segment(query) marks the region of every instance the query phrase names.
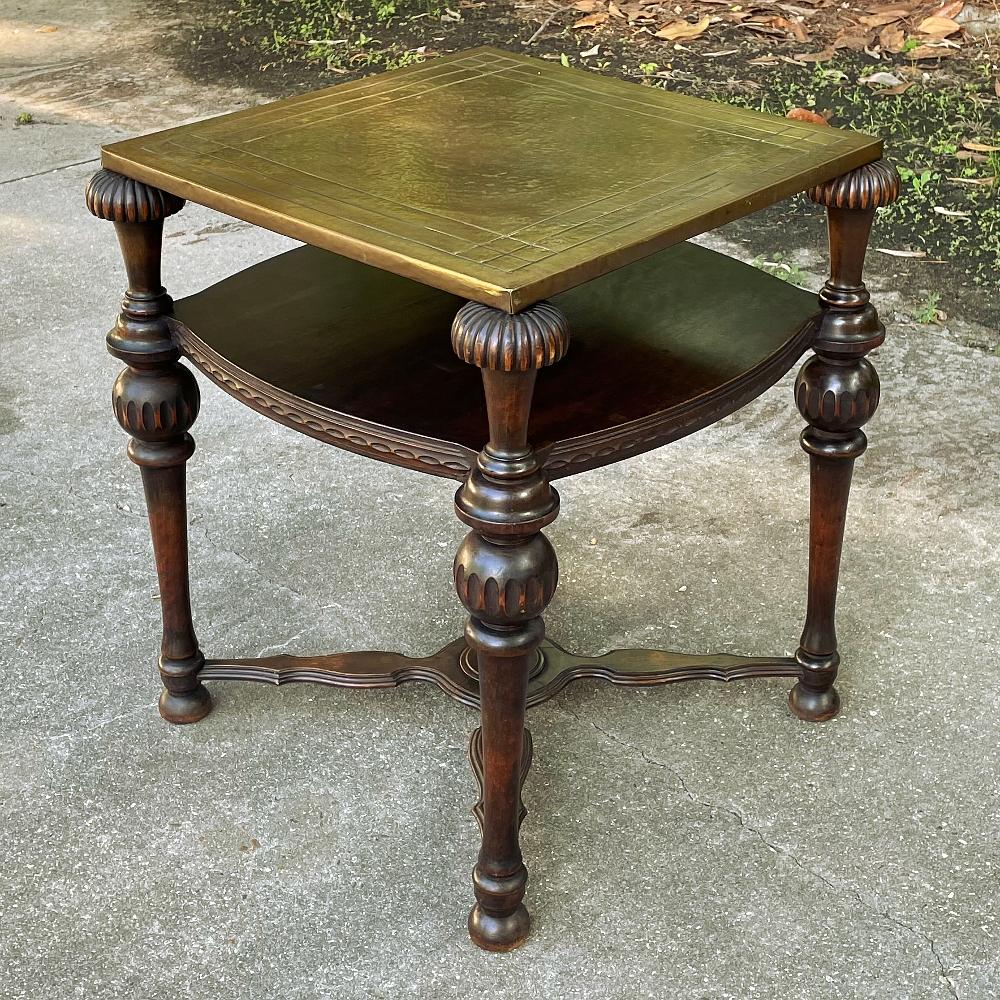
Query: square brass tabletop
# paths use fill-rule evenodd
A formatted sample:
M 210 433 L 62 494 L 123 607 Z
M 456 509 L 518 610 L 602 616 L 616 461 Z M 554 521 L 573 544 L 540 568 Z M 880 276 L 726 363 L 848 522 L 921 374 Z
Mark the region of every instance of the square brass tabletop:
M 422 64 L 106 146 L 102 149 L 104 166 L 240 219 L 470 299 L 512 312 L 881 157 L 881 142 L 865 135 L 786 119 L 629 83 L 490 48 L 479 48 Z

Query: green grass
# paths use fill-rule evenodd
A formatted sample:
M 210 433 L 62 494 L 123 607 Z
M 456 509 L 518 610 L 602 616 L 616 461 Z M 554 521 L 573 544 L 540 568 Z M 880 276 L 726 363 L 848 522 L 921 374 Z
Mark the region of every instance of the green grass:
M 923 250 L 930 259 L 960 259 L 968 262 L 967 276 L 974 285 L 995 287 L 1000 277 L 1000 178 L 1000 153 L 964 158 L 957 156 L 966 140 L 1000 146 L 1000 120 L 992 91 L 994 67 L 983 65 L 973 81 L 962 86 L 915 85 L 899 96 L 878 97 L 867 87 L 846 83 L 828 67 L 818 66 L 811 72 L 788 77 L 782 73 L 769 80 L 761 98 L 726 95 L 723 100 L 780 115 L 797 106 L 831 113 L 832 123 L 877 135 L 885 141 L 888 158 L 898 166 L 903 184 L 903 196 L 880 215 L 880 231 L 892 233 L 896 249 Z
M 306 60 L 338 74 L 370 66 L 382 69 L 391 69 L 422 61 L 422 55 L 393 43 L 383 43 L 379 36 L 380 28 L 395 34 L 405 22 L 423 18 L 439 18 L 444 10 L 444 5 L 426 0 L 236 0 L 226 15 L 225 29 L 235 34 L 250 34 L 259 50 L 277 61 Z
M 806 287 L 808 283 L 808 274 L 797 265 L 786 260 L 785 255 L 779 252 L 772 255 L 774 260 L 766 260 L 761 257 L 756 257 L 751 263 L 756 267 L 799 287 Z
M 940 293 L 935 292 L 929 294 L 917 308 L 914 315 L 915 322 L 922 324 L 931 324 L 936 322 L 938 318 L 938 306 L 941 298 Z

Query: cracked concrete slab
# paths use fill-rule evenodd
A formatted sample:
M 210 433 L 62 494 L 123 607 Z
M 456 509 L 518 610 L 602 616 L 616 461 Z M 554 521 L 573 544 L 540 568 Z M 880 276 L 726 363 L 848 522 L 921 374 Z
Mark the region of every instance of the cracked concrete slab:
M 170 729 L 155 714 L 158 605 L 140 488 L 106 401 L 117 366 L 102 348 L 124 280 L 111 229 L 86 215 L 80 194 L 98 143 L 122 133 L 113 106 L 83 99 L 81 116 L 3 133 L 0 173 L 3 392 L 0 396 L 0 670 L 0 810 L 5 864 L 0 869 L 0 984 L 9 999 L 60 997 L 465 998 L 475 996 L 842 1000 L 985 1000 L 1000 993 L 997 939 L 1000 729 L 997 688 L 999 359 L 964 344 L 964 335 L 894 322 L 892 289 L 880 290 L 892 330 L 874 360 L 883 377 L 884 404 L 871 426 L 872 449 L 858 467 L 843 578 L 844 714 L 826 726 L 805 726 L 787 714 L 783 681 L 625 692 L 580 682 L 529 716 L 536 744 L 523 831 L 535 932 L 521 952 L 486 956 L 467 943 L 464 926 L 477 839 L 465 745 L 475 717 L 429 689 L 371 693 L 216 685 L 217 711 L 197 727 Z M 450 511 L 451 484 L 368 462 L 293 434 L 206 384 L 190 474 L 194 603 L 202 645 L 219 654 L 380 647 L 427 653 L 454 637 L 462 623 L 448 573 L 462 531 Z M 563 513 L 551 529 L 563 575 L 547 621 L 553 638 L 588 653 L 626 644 L 769 653 L 793 648 L 803 607 L 807 475 L 788 379 L 735 416 L 670 448 L 562 483 Z M 290 244 L 191 205 L 166 223 L 166 274 L 171 291 L 181 296 Z M 822 247 L 800 248 L 818 270 Z

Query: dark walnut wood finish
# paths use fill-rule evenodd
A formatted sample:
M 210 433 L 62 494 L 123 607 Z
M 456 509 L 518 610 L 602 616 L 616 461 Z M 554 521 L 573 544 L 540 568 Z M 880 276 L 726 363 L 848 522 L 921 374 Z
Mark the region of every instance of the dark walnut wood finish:
M 521 795 L 534 752 L 524 713 L 578 679 L 594 679 L 625 687 L 766 677 L 796 678 L 788 703 L 798 717 L 819 722 L 837 713 L 835 605 L 851 474 L 880 390 L 867 356 L 885 335 L 860 276 L 874 211 L 898 196 L 898 179 L 876 141 L 556 71 L 491 49 L 390 76 L 400 85 L 367 81 L 108 147 L 103 169 L 87 187 L 89 210 L 116 225 L 128 276 L 128 291 L 107 345 L 127 365 L 114 385 L 114 409 L 143 477 L 162 601 L 161 714 L 172 723 L 196 722 L 212 708 L 204 681 L 241 680 L 375 689 L 426 681 L 482 715 L 469 749 L 480 797 L 473 810 L 483 832 L 468 930 L 479 947 L 503 952 L 521 945 L 529 929 L 519 832 L 525 813 Z M 308 656 L 204 659 L 194 635 L 189 597 L 185 475 L 199 403 L 198 386 L 181 355 L 222 388 L 259 412 L 313 437 L 365 456 L 460 482 L 455 513 L 470 529 L 455 558 L 453 584 L 469 616 L 464 637 L 423 658 L 377 651 Z M 700 656 L 654 650 L 618 650 L 599 656 L 576 656 L 546 638 L 542 617 L 557 587 L 558 560 L 542 529 L 556 518 L 560 501 L 550 482 L 659 447 L 721 419 L 782 378 L 811 345 L 794 388 L 812 469 L 807 619 L 795 657 Z M 482 191 L 466 128 L 483 107 L 514 95 L 559 125 L 569 108 L 622 123 L 619 147 L 631 151 L 651 129 L 687 139 L 658 145 L 657 173 L 632 190 L 587 202 L 588 162 L 563 155 L 570 132 L 524 160 L 528 146 L 505 139 L 489 147 L 490 167 L 512 150 L 522 157 L 496 167 L 525 191 Z M 805 188 L 829 213 L 831 275 L 818 299 L 750 267 L 679 239 Z M 185 197 L 311 242 L 173 304 L 159 282 L 162 220 L 182 207 Z M 416 163 L 430 133 L 443 137 L 434 171 L 416 170 L 397 205 L 386 197 L 384 163 L 351 138 L 382 134 L 383 109 L 404 98 L 414 134 L 376 152 Z M 574 182 L 556 192 L 545 185 L 554 164 Z M 722 145 L 721 161 L 706 165 L 704 149 Z M 347 178 L 364 178 L 371 191 L 345 185 Z M 449 212 L 430 208 L 446 190 Z
M 881 160 L 808 191 L 811 199 L 827 207 L 832 274 L 820 293 L 821 322 L 813 344 L 814 353 L 802 367 L 795 385 L 795 400 L 808 425 L 800 439 L 810 457 L 811 475 L 809 575 L 806 622 L 797 655 L 803 674 L 789 695 L 789 705 L 798 717 L 815 722 L 830 719 L 839 712 L 840 700 L 834 685 L 840 661 L 835 628 L 835 612 L 841 555 L 854 461 L 866 451 L 867 439 L 862 428 L 875 412 L 881 390 L 876 370 L 864 356 L 884 341 L 885 331 L 862 280 L 863 262 L 876 209 L 897 199 L 900 181 L 896 170 Z
M 92 178 L 86 190 L 86 205 L 94 216 L 114 223 L 129 279 L 118 321 L 107 336 L 108 350 L 126 364 L 114 384 L 112 398 L 114 413 L 123 429 L 131 436 L 127 455 L 141 470 L 159 583 L 163 629 L 159 667 L 164 686 L 158 703 L 161 716 L 172 723 L 193 723 L 211 711 L 211 697 L 197 675 L 205 662 L 193 629 L 189 591 L 185 467 L 195 447 L 189 431 L 197 416 L 200 402 L 198 385 L 190 370 L 178 363 L 180 353 L 166 318 L 173 306 L 159 279 L 163 219 L 183 208 L 184 200 L 103 169 Z
M 476 657 L 462 637 L 427 657 L 410 657 L 399 653 L 372 651 L 313 656 L 279 655 L 257 658 L 207 659 L 200 675 L 204 681 L 252 681 L 274 685 L 314 683 L 328 686 L 367 689 L 389 689 L 408 683 L 431 683 L 463 705 L 479 710 L 480 700 Z M 696 680 L 725 682 L 768 677 L 798 677 L 803 669 L 795 657 L 750 657 L 727 654 L 699 655 L 649 649 L 620 649 L 594 657 L 571 653 L 549 639 L 544 639 L 529 674 L 527 701 L 528 709 L 552 698 L 573 681 L 590 679 L 625 687 L 654 686 Z
M 190 361 L 226 391 L 263 414 L 325 442 L 380 460 L 447 478 L 465 479 L 489 430 L 481 381 L 473 368 L 458 359 L 443 336 L 463 302 L 454 296 L 308 246 L 264 262 L 174 304 L 173 334 Z M 748 402 L 783 376 L 810 346 L 818 321 L 816 297 L 761 271 L 700 246 L 684 243 L 555 297 L 551 302 L 568 317 L 575 346 L 557 366 L 539 371 L 528 433 L 549 480 L 584 472 L 660 446 L 714 422 Z
M 481 703 L 481 726 L 473 738 L 471 757 L 482 761 L 482 848 L 472 877 L 477 902 L 468 919 L 473 942 L 487 950 L 504 951 L 518 947 L 527 935 L 530 919 L 522 901 L 528 877 L 519 846 L 520 790 L 527 767 L 522 768 L 528 679 L 544 635 L 542 616 L 555 591 L 559 572 L 554 549 L 541 530 L 558 516 L 559 497 L 546 478 L 527 434 L 537 372 L 563 358 L 569 343 L 569 324 L 561 310 L 544 301 L 515 316 L 472 301 L 461 307 L 452 326 L 452 346 L 458 358 L 481 369 L 489 424 L 489 439 L 454 499 L 457 516 L 472 529 L 460 546 L 454 565 L 455 590 L 469 614 L 465 636 L 475 655 Z

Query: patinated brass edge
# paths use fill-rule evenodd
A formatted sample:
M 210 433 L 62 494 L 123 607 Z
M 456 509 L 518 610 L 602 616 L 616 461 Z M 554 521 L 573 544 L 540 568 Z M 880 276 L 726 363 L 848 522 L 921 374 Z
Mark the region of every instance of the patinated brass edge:
M 164 172 L 124 158 L 107 148 L 102 148 L 101 162 L 104 167 L 176 195 L 192 203 L 201 205 L 265 229 L 420 282 L 447 292 L 510 312 L 515 312 L 513 290 L 497 286 L 445 270 L 436 265 L 413 259 L 397 252 L 327 230 L 287 216 L 283 216 L 230 195 L 206 189 Z
M 724 208 L 707 219 L 701 216 L 661 234 L 646 238 L 594 260 L 586 261 L 514 287 L 503 287 L 420 260 L 286 216 L 281 216 L 231 195 L 210 191 L 164 172 L 127 160 L 108 148 L 102 148 L 102 163 L 105 167 L 193 202 L 308 244 L 377 267 L 455 295 L 513 313 L 602 275 L 654 254 L 680 242 L 781 201 L 856 168 L 882 158 L 882 142 L 874 139 L 872 144 L 833 159 L 821 169 L 814 169 L 755 194 L 745 206 Z
M 707 216 L 698 216 L 686 223 L 674 226 L 668 231 L 636 242 L 600 256 L 601 266 L 595 268 L 595 261 L 583 262 L 509 290 L 510 304 L 501 307 L 512 313 L 521 311 L 538 301 L 554 297 L 602 274 L 608 273 L 669 248 L 692 237 L 713 231 L 723 225 L 754 213 L 796 195 L 805 193 L 810 187 L 823 183 L 881 158 L 883 150 L 882 140 L 872 139 L 872 144 L 835 158 L 821 168 L 816 168 L 756 193 L 747 200 L 748 206 L 740 209 L 731 205 Z

